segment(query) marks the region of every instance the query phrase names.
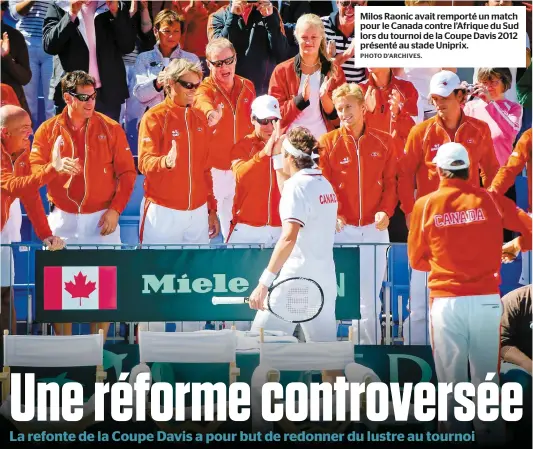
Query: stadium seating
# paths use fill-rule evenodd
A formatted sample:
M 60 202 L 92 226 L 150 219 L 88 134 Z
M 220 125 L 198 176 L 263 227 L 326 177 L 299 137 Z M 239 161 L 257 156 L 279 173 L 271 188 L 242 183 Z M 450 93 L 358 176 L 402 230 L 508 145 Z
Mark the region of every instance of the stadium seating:
M 406 245 L 394 245 L 389 248 L 387 275 L 388 280 L 385 284 L 391 288 L 391 306 L 394 324 L 399 321 L 399 310 L 401 307 L 403 320 L 407 317 L 408 313 L 407 309 L 409 294 L 409 284 L 410 276 Z M 400 306 L 398 300 L 401 296 L 402 302 Z

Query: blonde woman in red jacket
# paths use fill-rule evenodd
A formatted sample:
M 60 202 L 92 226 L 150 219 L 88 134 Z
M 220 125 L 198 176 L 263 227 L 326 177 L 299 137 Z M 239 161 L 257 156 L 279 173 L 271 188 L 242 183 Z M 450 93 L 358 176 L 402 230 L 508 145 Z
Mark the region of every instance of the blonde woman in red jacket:
M 343 70 L 326 57 L 326 37 L 323 23 L 319 17 L 313 14 L 305 14 L 298 19 L 295 29 L 295 34 L 299 48 L 298 55 L 280 64 L 275 68 L 270 80 L 269 93 L 279 101 L 282 119 L 281 125 L 282 129 L 289 130 L 298 126 L 307 128 L 313 135 L 317 139 L 329 131 L 333 130 L 337 116 L 331 97 L 332 90 L 346 82 Z

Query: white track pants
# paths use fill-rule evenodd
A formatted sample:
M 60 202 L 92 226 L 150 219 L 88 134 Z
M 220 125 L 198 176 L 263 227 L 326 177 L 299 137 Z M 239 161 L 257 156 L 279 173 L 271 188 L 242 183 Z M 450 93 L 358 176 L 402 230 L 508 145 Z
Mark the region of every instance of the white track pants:
M 4 287 L 8 287 L 14 285 L 14 262 L 13 251 L 12 247 L 8 246 L 0 246 L 0 286 Z M 3 245 L 8 245 L 12 243 L 11 236 L 9 228 L 4 228 L 0 233 L 0 243 Z
M 430 307 L 430 329 L 431 343 L 438 382 L 453 383 L 470 382 L 476 387 L 485 381 L 488 373 L 495 373 L 493 381 L 499 384 L 500 333 L 500 322 L 503 309 L 499 294 L 490 295 L 434 298 Z M 503 435 L 501 422 L 482 422 L 476 418 L 473 423 L 476 434 L 476 439 L 479 443 L 488 442 L 496 443 Z M 442 431 L 456 433 L 471 432 L 472 423 L 456 421 L 452 408 L 456 406 L 453 395 L 448 395 L 448 420 L 442 423 Z
M 209 244 L 208 210 L 206 204 L 194 210 L 188 211 L 184 211 L 168 208 L 151 202 L 145 209 L 145 199 L 141 201 L 140 214 L 141 218 L 139 231 L 140 237 L 140 241 L 144 244 L 158 244 L 162 245 L 167 244 L 174 244 L 178 245 L 191 244 Z
M 226 241 L 229 233 L 230 225 L 232 218 L 232 211 L 236 185 L 234 176 L 232 170 L 219 170 L 214 168 L 211 170 L 213 181 L 213 191 L 217 204 L 217 210 L 220 223 L 223 240 Z
M 206 204 L 192 211 L 183 211 L 172 209 L 152 203 L 145 208 L 145 199 L 143 199 L 140 206 L 141 218 L 139 234 L 143 245 L 153 244 L 158 245 L 173 244 L 177 245 L 194 244 L 209 244 L 208 210 Z M 177 332 L 181 331 L 190 332 L 204 329 L 205 322 L 175 322 Z M 138 329 L 161 332 L 165 332 L 165 322 L 140 322 Z M 162 245 L 161 247 L 152 247 L 151 249 L 165 249 Z M 150 250 L 150 246 L 144 246 Z
M 10 207 L 8 219 L 0 233 L 0 243 L 4 245 L 8 245 L 14 242 L 21 242 L 21 230 L 22 218 L 20 201 L 17 197 L 13 202 Z M 8 246 L 2 246 L 0 249 L 0 286 L 5 287 L 13 285 L 15 281 L 13 248 Z
M 335 244 L 379 243 L 382 245 L 360 245 L 360 306 L 361 320 L 353 320 L 354 334 L 354 340 L 359 344 L 372 345 L 381 344 L 382 332 L 379 318 L 381 309 L 380 294 L 387 264 L 387 251 L 389 240 L 388 230 L 380 231 L 373 224 L 361 227 L 347 225 L 335 237 Z
M 262 244 L 266 246 L 275 246 L 281 234 L 281 227 L 265 226 L 258 227 L 240 223 L 237 223 L 228 238 L 228 244 Z
M 72 248 L 72 245 L 77 245 L 100 244 L 104 245 L 115 244 L 121 245 L 120 230 L 118 223 L 115 230 L 112 234 L 105 236 L 100 235 L 101 229 L 98 225 L 100 219 L 106 210 L 99 211 L 94 213 L 84 214 L 74 214 L 63 211 L 55 207 L 48 217 L 48 222 L 54 236 L 66 239 L 67 248 Z M 79 249 L 91 249 L 94 247 L 82 246 Z M 111 249 L 111 247 L 104 247 L 104 249 Z

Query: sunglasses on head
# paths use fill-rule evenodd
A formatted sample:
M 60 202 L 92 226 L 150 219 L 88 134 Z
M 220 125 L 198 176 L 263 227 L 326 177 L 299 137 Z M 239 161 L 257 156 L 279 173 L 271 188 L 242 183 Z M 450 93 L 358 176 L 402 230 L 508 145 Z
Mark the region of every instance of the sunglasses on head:
M 234 63 L 235 59 L 235 55 L 232 56 L 223 60 L 213 61 L 209 61 L 212 65 L 218 68 L 222 67 L 224 65 L 228 65 L 228 66 Z
M 90 100 L 96 99 L 97 94 L 96 90 L 94 93 L 90 95 L 88 94 L 82 94 L 74 92 L 68 92 L 69 94 L 79 100 L 79 101 L 86 102 Z
M 256 117 L 254 117 L 254 120 L 259 123 L 259 124 L 264 126 L 268 125 L 272 123 L 272 124 L 278 121 L 280 119 L 276 118 L 270 118 L 260 119 Z
M 200 82 L 195 84 L 195 83 L 183 81 L 183 80 L 178 79 L 177 81 L 180 85 L 186 89 L 190 90 L 197 89 L 201 83 Z

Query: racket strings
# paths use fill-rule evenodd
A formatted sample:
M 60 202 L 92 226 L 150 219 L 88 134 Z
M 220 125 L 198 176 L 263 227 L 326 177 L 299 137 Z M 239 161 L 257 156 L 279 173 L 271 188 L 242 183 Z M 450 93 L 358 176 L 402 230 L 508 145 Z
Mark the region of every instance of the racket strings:
M 299 287 L 290 288 L 287 294 L 287 302 L 286 306 L 288 311 L 295 314 L 299 314 L 305 312 L 309 305 L 309 288 Z
M 300 279 L 296 280 L 289 280 L 279 285 L 276 289 L 275 299 L 271 297 L 270 308 L 273 313 L 282 319 L 293 322 L 297 322 L 306 321 L 315 317 L 321 310 L 323 303 L 323 298 L 322 293 L 315 283 L 305 280 Z

